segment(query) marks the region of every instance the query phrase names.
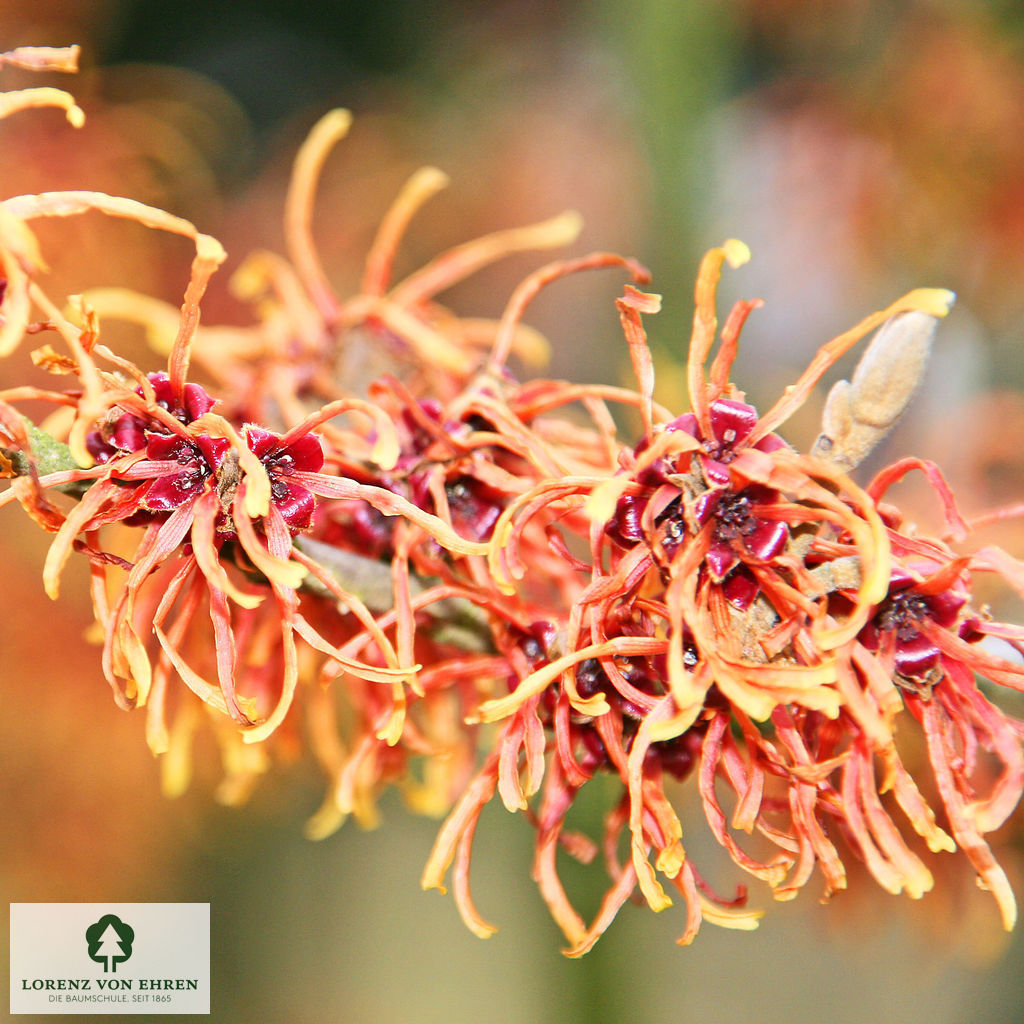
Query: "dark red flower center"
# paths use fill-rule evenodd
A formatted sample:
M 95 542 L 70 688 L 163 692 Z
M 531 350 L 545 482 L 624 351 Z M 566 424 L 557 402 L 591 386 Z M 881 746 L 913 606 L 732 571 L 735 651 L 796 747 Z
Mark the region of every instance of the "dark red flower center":
M 723 495 L 713 511 L 716 522 L 714 530 L 717 539 L 726 541 L 749 536 L 757 529 L 760 521 L 751 514 L 751 503 L 748 497 L 741 493 Z
M 877 629 L 894 632 L 898 642 L 910 642 L 920 634 L 916 623 L 923 618 L 931 616 L 931 610 L 925 598 L 908 592 L 894 594 L 888 599 L 876 615 Z
M 681 499 L 675 499 L 657 519 L 656 524 L 662 528 L 662 546 L 667 556 L 671 559 L 676 551 L 686 538 L 687 530 L 683 515 Z
M 942 652 L 920 629 L 925 619 L 944 629 L 954 629 L 967 595 L 953 590 L 932 594 L 922 594 L 911 585 L 911 578 L 901 570 L 897 570 L 890 592 L 861 632 L 858 639 L 870 650 L 877 650 L 883 646 L 886 636 L 893 646 L 897 678 L 916 680 L 929 680 L 940 665 Z
M 169 471 L 162 472 L 147 487 L 141 498 L 142 506 L 152 512 L 171 512 L 190 498 L 197 497 L 203 490 L 207 479 L 218 470 L 230 446 L 228 440 L 200 435 L 193 439 L 150 433 L 147 437 L 147 456 L 153 462 L 177 464 Z
M 283 477 L 291 476 L 296 469 L 295 460 L 286 449 L 274 455 L 260 459 L 268 475 L 270 482 L 272 498 L 276 503 L 286 500 L 289 495 L 289 488 Z
M 179 439 L 166 458 L 170 461 L 177 461 L 182 468 L 181 472 L 172 478 L 177 481 L 182 490 L 191 490 L 202 483 L 212 472 L 212 468 L 204 455 L 195 445 L 184 439 Z
M 716 461 L 727 464 L 734 460 L 737 454 L 734 447 L 738 437 L 737 431 L 733 429 L 726 429 L 721 437 L 717 437 L 703 442 L 702 449 L 707 456 Z

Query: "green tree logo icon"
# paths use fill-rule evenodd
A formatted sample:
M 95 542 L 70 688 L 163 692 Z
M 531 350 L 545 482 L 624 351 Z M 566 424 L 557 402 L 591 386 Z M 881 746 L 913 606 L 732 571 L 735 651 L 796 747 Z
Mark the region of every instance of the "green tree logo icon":
M 111 972 L 116 973 L 117 965 L 129 959 L 132 953 L 132 945 L 135 935 L 134 930 L 113 914 L 107 914 L 86 929 L 85 935 L 88 945 L 88 954 L 91 959 L 104 965 L 104 973 Z

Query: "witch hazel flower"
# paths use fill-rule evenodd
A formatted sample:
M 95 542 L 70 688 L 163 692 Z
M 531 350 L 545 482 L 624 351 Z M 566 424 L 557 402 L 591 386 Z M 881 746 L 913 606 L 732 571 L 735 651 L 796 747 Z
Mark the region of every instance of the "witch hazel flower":
M 736 399 L 719 398 L 709 403 L 707 419 L 707 435 L 694 412 L 685 414 L 665 425 L 665 430 L 682 430 L 696 438 L 700 444 L 697 454 L 697 460 L 708 487 L 727 487 L 730 482 L 728 465 L 745 446 L 758 423 L 758 415 L 754 407 Z M 785 443 L 776 436 L 767 434 L 752 446 L 757 450 L 768 452 L 785 447 Z
M 100 428 L 87 434 L 85 442 L 87 450 L 96 463 L 104 463 L 119 454 L 136 452 L 146 447 L 146 431 L 167 435 L 168 428 L 157 420 L 147 420 L 144 416 L 134 413 L 127 413 L 115 408 Z M 190 423 L 213 409 L 215 402 L 201 385 L 193 383 L 185 383 L 180 403 L 176 398 L 170 379 L 165 372 L 149 373 L 146 379 L 152 391 L 151 401 L 184 424 Z M 144 385 L 140 385 L 134 392 L 141 398 L 146 398 Z
M 513 689 L 482 704 L 480 720 L 506 723 L 499 760 L 488 762 L 441 834 L 423 884 L 439 885 L 449 859 L 459 850 L 461 892 L 475 815 L 494 792 L 513 810 L 540 792 L 537 880 L 575 955 L 587 951 L 636 887 L 654 910 L 671 902 L 658 876 L 669 880 L 688 906 L 687 942 L 703 918 L 731 927 L 753 928 L 757 917 L 737 899 L 715 895 L 681 852 L 681 826 L 661 786 L 661 775 L 697 774 L 709 827 L 734 861 L 787 900 L 821 867 L 828 895 L 846 887 L 846 872 L 829 830 L 836 825 L 884 888 L 918 897 L 932 886 L 931 876 L 881 804 L 873 757 L 883 760 L 909 827 L 937 851 L 962 846 L 1010 920 L 1005 881 L 965 810 L 964 794 L 982 791 L 983 777 L 948 785 L 959 769 L 946 758 L 932 761 L 946 811 L 959 822 L 951 834 L 941 830 L 892 739 L 905 700 L 926 701 L 904 683 L 936 659 L 921 643 L 970 652 L 976 667 L 983 617 L 970 612 L 956 569 L 902 586 L 902 573 L 924 541 L 904 539 L 881 493 L 907 466 L 899 467 L 865 491 L 846 474 L 905 408 L 921 365 L 869 407 L 864 397 L 879 375 L 898 378 L 885 361 L 905 355 L 949 308 L 951 293 L 929 290 L 911 293 L 823 347 L 809 369 L 766 414 L 759 417 L 727 379 L 741 326 L 755 303 L 739 303 L 724 325 L 719 353 L 704 371 L 715 338 L 714 291 L 721 265 L 745 259 L 745 248 L 732 242 L 705 259 L 699 279 L 688 374 L 694 411 L 684 419 L 664 414 L 652 400 L 653 380 L 640 315 L 657 311 L 657 299 L 629 289 L 618 305 L 640 386 L 637 405 L 646 427 L 640 444 L 619 448 L 614 475 L 543 481 L 507 506 L 496 528 L 491 571 L 502 589 L 529 603 L 536 536 L 576 530 L 591 557 L 573 562 L 581 576 L 567 613 L 549 615 L 559 641 L 542 660 L 520 667 Z M 596 771 L 619 775 L 624 800 L 608 817 L 607 849 L 629 835 L 630 861 L 615 864 L 604 906 L 590 925 L 570 906 L 553 860 L 569 806 Z M 883 325 L 852 385 L 836 389 L 815 455 L 801 455 L 774 434 L 827 368 L 861 336 Z M 1014 732 L 973 697 L 956 715 L 1005 765 L 990 799 L 992 823 L 1019 797 Z M 543 779 L 525 738 L 536 715 L 555 740 Z M 734 834 L 757 830 L 779 848 L 765 860 L 749 855 Z M 716 779 L 735 792 L 739 807 L 730 828 L 715 790 Z M 465 891 L 457 897 L 469 927 L 481 932 L 481 921 Z M 769 777 L 782 784 L 787 800 L 766 796 Z M 989 668 L 1000 681 L 1018 678 L 1010 667 Z
M 203 493 L 210 478 L 217 475 L 230 445 L 229 440 L 201 435 L 191 438 L 169 435 L 151 435 L 146 442 L 145 450 L 146 458 L 134 464 L 131 471 L 131 479 L 153 478 L 138 494 L 140 507 L 153 512 L 171 512 L 186 502 L 197 498 Z
M 563 243 L 578 231 L 578 216 L 568 215 L 532 228 L 501 232 L 447 253 L 407 281 L 390 288 L 390 263 L 408 220 L 442 180 L 435 171 L 416 175 L 387 216 L 370 255 L 360 298 L 340 305 L 321 273 L 310 234 L 312 194 L 326 151 L 344 132 L 348 116 L 336 111 L 320 124 L 298 156 L 285 215 L 291 265 L 265 254 L 251 262 L 236 282 L 267 316 L 255 328 L 199 328 L 199 302 L 224 250 L 184 222 L 125 200 L 80 193 L 22 198 L 11 206 L 18 216 L 62 216 L 94 209 L 193 237 L 198 250 L 182 311 L 121 289 L 88 292 L 74 304 L 81 322 L 70 323 L 41 295 L 44 315 L 66 342 L 72 356 L 41 355 L 44 367 L 77 376 L 82 389 L 66 394 L 16 388 L 4 398 L 53 400 L 74 415 L 66 446 L 80 467 L 42 473 L 12 410 L 3 427 L 31 472 L 9 494 L 56 534 L 43 572 L 47 592 L 57 597 L 62 570 L 73 554 L 85 554 L 92 566 L 94 606 L 104 638 L 103 666 L 119 704 L 146 707 L 149 745 L 159 753 L 191 731 L 189 705 L 169 696 L 179 681 L 195 693 L 215 722 L 229 721 L 237 732 L 217 728 L 231 763 L 257 765 L 230 737 L 254 749 L 282 727 L 299 684 L 299 668 L 326 656 L 330 669 L 367 682 L 364 758 L 402 742 L 407 681 L 423 701 L 489 654 L 460 655 L 446 673 L 443 660 L 419 677 L 414 654 L 430 644 L 414 641 L 419 611 L 447 601 L 490 601 L 463 571 L 420 596 L 413 574 L 484 554 L 512 472 L 488 469 L 481 446 L 468 443 L 464 470 L 447 456 L 426 470 L 408 466 L 400 487 L 383 486 L 398 457 L 395 432 L 386 412 L 329 383 L 339 337 L 371 332 L 399 354 L 398 363 L 419 390 L 431 383 L 443 397 L 457 393 L 456 373 L 469 371 L 493 337 L 496 325 L 458 320 L 432 302 L 435 293 L 506 253 Z M 329 543 L 326 566 L 310 555 L 316 533 L 339 506 L 358 507 L 370 518 L 397 523 L 387 588 L 396 607 L 389 627 L 376 621 L 344 569 Z M 154 346 L 168 354 L 168 372 L 146 375 L 99 344 L 99 319 L 120 315 L 144 323 Z M 193 355 L 222 383 L 218 404 L 186 374 Z M 46 490 L 82 487 L 82 499 L 66 515 L 47 502 Z M 525 353 L 539 338 L 523 327 L 504 340 L 505 350 Z M 135 544 L 118 544 L 116 556 L 107 538 L 122 526 L 134 530 Z M 360 571 L 379 578 L 377 562 L 350 551 Z M 350 411 L 362 429 L 342 431 L 331 420 Z M 299 533 L 310 536 L 310 549 L 295 545 Z M 216 342 L 216 357 L 205 358 L 206 341 Z M 277 430 L 246 421 L 267 417 Z
M 299 435 L 289 442 L 279 434 L 249 424 L 242 430 L 247 445 L 260 462 L 269 479 L 271 501 L 277 508 L 290 531 L 303 531 L 310 527 L 316 499 L 310 490 L 291 481 L 296 473 L 318 473 L 324 466 L 323 448 L 315 436 L 308 433 Z
M 293 560 L 293 537 L 310 526 L 317 496 L 364 498 L 394 514 L 404 500 L 382 490 L 320 473 L 325 455 L 312 430 L 317 424 L 353 406 L 344 400 L 320 411 L 284 435 L 248 424 L 239 431 L 210 412 L 190 425 L 190 433 L 169 436 L 148 434 L 145 452 L 107 462 L 107 490 L 133 483 L 136 507 L 160 516 L 147 527 L 121 595 L 106 620 L 107 651 L 104 661 L 115 678 L 125 674 L 138 692 L 147 693 L 152 678 L 139 623 L 143 592 L 151 589 L 151 575 L 166 564 L 172 580 L 163 579 L 163 595 L 151 615 L 152 629 L 169 664 L 205 702 L 235 718 L 250 743 L 270 735 L 285 718 L 297 685 L 296 636 L 328 653 L 334 650 L 301 618 L 297 591 L 311 567 Z M 264 601 L 267 586 L 276 606 L 275 616 L 284 646 L 283 677 L 272 703 L 241 691 L 239 672 L 244 653 L 234 638 L 249 631 L 242 625 Z M 214 628 L 216 681 L 210 680 L 187 662 L 180 651 L 203 601 L 198 585 L 205 589 Z M 101 505 L 105 484 L 97 483 L 59 531 L 46 568 L 54 577 L 74 535 L 112 517 Z M 401 680 L 417 667 L 376 667 L 334 654 L 349 671 L 365 671 L 372 680 Z M 451 529 L 411 506 L 413 516 L 458 546 L 459 540 Z M 118 515 L 124 518 L 132 506 L 119 496 Z M 176 606 L 174 601 L 187 592 L 194 596 Z
M 144 459 L 133 464 L 125 475 L 113 479 L 150 480 L 137 494 L 140 508 L 153 513 L 168 513 L 205 492 L 212 480 L 221 506 L 222 517 L 215 523 L 218 534 L 233 534 L 230 517 L 233 498 L 241 478 L 238 455 L 228 438 L 199 434 L 191 437 L 146 432 L 143 439 Z M 302 434 L 288 444 L 281 435 L 250 424 L 242 428 L 241 437 L 266 474 L 270 490 L 270 503 L 274 505 L 291 533 L 309 529 L 316 500 L 311 491 L 290 481 L 295 472 L 317 473 L 324 465 L 323 447 L 313 434 Z M 131 438 L 130 428 L 120 432 L 119 442 L 129 454 L 127 443 Z M 214 403 L 203 393 L 211 408 Z
M 933 626 L 946 630 L 957 624 L 968 597 L 966 590 L 958 590 L 947 580 L 935 581 L 918 578 L 907 569 L 900 567 L 893 571 L 887 596 L 858 636 L 859 641 L 869 650 L 876 652 L 883 650 L 893 658 L 894 671 L 900 680 L 925 682 L 934 676 L 941 657 L 941 651 L 927 635 Z M 960 634 L 972 627 L 966 622 Z
M 933 851 L 962 849 L 977 873 L 979 885 L 994 895 L 1007 930 L 1016 922 L 1016 902 L 1010 883 L 984 836 L 1003 825 L 1024 794 L 1023 725 L 997 705 L 1000 688 L 1024 691 L 1024 666 L 993 653 L 982 641 L 991 636 L 1020 653 L 1024 634 L 1018 626 L 995 621 L 973 595 L 981 574 L 996 575 L 1020 593 L 1024 579 L 1020 562 L 995 546 L 984 547 L 968 555 L 953 552 L 943 539 L 927 537 L 905 527 L 895 506 L 881 505 L 887 520 L 894 561 L 889 586 L 851 648 L 852 671 L 839 677 L 846 691 L 847 711 L 869 742 L 864 749 L 880 756 L 897 784 L 899 802 L 912 827 Z M 905 709 L 918 724 L 926 742 L 927 764 L 936 786 L 948 833 L 940 827 L 895 751 L 891 736 L 896 717 Z M 922 459 L 904 459 L 881 471 L 868 487 L 880 504 L 890 486 L 914 469 L 924 472 L 943 509 L 948 538 L 962 543 L 970 532 L 938 467 Z M 915 885 L 931 888 L 931 873 L 902 853 L 895 860 L 884 855 L 871 866 L 873 874 L 894 891 Z M 832 600 L 842 602 L 842 587 Z M 855 679 L 858 688 L 845 688 Z
M 713 541 L 707 555 L 707 567 L 714 577 L 722 581 L 742 560 L 737 548 L 762 561 L 770 560 L 782 551 L 789 537 L 788 528 L 784 521 L 759 519 L 753 510 L 758 504 L 769 506 L 778 501 L 778 493 L 755 484 L 736 493 L 730 487 L 729 465 L 743 447 L 757 424 L 757 412 L 752 406 L 737 400 L 721 398 L 710 402 L 708 420 L 710 435 L 705 437 L 695 414 L 687 413 L 666 425 L 666 431 L 683 430 L 701 442 L 696 458 L 707 490 L 697 496 L 692 505 L 692 515 L 699 527 L 711 519 L 715 521 Z M 756 441 L 755 450 L 770 452 L 786 447 L 784 442 L 773 433 Z M 678 543 L 673 543 L 665 552 L 671 557 Z
M 43 571 L 49 596 L 57 597 L 62 570 L 73 552 L 83 551 L 92 565 L 94 607 L 104 635 L 103 668 L 119 703 L 126 707 L 148 706 L 153 716 L 148 732 L 154 751 L 166 750 L 170 733 L 163 718 L 167 685 L 174 674 L 210 708 L 234 720 L 250 744 L 271 736 L 286 718 L 298 684 L 298 639 L 330 654 L 348 670 L 365 671 L 372 680 L 399 683 L 418 667 L 410 660 L 371 665 L 337 654 L 301 616 L 297 591 L 311 567 L 294 560 L 293 536 L 310 527 L 317 495 L 359 497 L 393 515 L 405 512 L 457 548 L 461 540 L 452 528 L 393 494 L 320 473 L 326 458 L 315 431 L 336 416 L 356 411 L 376 432 L 365 452 L 386 466 L 393 463 L 397 445 L 385 414 L 358 399 L 342 399 L 321 407 L 282 434 L 250 424 L 239 428 L 214 411 L 214 399 L 184 378 L 199 299 L 215 261 L 195 266 L 184 307 L 183 327 L 168 358 L 168 373 L 148 376 L 98 345 L 94 320 L 84 332 L 50 310 L 76 357 L 70 361 L 47 355 L 44 362 L 57 372 L 75 372 L 82 383 L 81 393 L 64 398 L 76 408 L 69 448 L 98 456 L 93 467 L 33 476 L 33 493 L 14 488 L 4 499 L 18 497 L 56 532 Z M 280 645 L 276 680 L 250 668 L 251 646 L 263 632 L 266 605 Z M 100 546 L 100 531 L 118 524 L 142 529 L 133 558 L 114 556 Z M 45 488 L 70 484 L 88 487 L 80 501 L 63 517 L 42 498 Z M 199 668 L 185 656 L 195 634 L 208 635 L 204 617 L 212 627 L 213 662 L 201 655 Z M 96 358 L 108 359 L 137 386 L 98 368 Z M 50 398 L 39 390 L 26 397 Z M 90 410 L 103 410 L 90 421 Z
M 996 547 L 958 553 L 970 535 L 936 466 L 904 459 L 863 488 L 849 475 L 898 419 L 919 380 L 936 323 L 953 299 L 944 290 L 916 290 L 827 343 L 775 405 L 760 414 L 730 378 L 742 327 L 759 302 L 738 302 L 719 330 L 715 295 L 722 268 L 748 259 L 743 243 L 728 241 L 701 262 L 687 369 L 690 410 L 682 415 L 653 401 L 654 372 L 644 324 L 661 300 L 630 285 L 617 304 L 637 388 L 512 378 L 506 358 L 544 348 L 521 319 L 535 295 L 569 273 L 617 266 L 643 287 L 650 277 L 636 262 L 603 252 L 553 262 L 526 277 L 498 322 L 460 319 L 436 303 L 439 292 L 502 255 L 570 240 L 579 224 L 573 214 L 458 245 L 395 284 L 393 261 L 413 216 L 446 180 L 433 168 L 415 174 L 383 219 L 355 297 L 339 298 L 325 277 L 313 240 L 313 195 L 326 155 L 348 128 L 348 114 L 335 110 L 318 124 L 298 155 L 286 204 L 287 260 L 263 253 L 242 265 L 234 284 L 258 312 L 249 328 L 198 327 L 200 300 L 224 250 L 190 224 L 122 199 L 81 192 L 21 197 L 0 203 L 0 350 L 40 330 L 58 333 L 69 353 L 36 352 L 40 366 L 76 379 L 74 389 L 11 388 L 0 394 L 0 470 L 14 479 L 0 504 L 18 501 L 53 537 L 42 575 L 52 597 L 71 557 L 87 558 L 105 674 L 121 706 L 144 708 L 148 744 L 165 758 L 167 792 L 184 788 L 192 736 L 201 720 L 211 724 L 228 767 L 219 798 L 242 801 L 277 750 L 308 742 L 330 785 L 306 832 L 325 837 L 350 816 L 372 825 L 379 792 L 394 784 L 417 812 L 447 815 L 423 874 L 423 886 L 441 888 L 451 868 L 457 909 L 476 935 L 493 934 L 469 891 L 474 836 L 483 807 L 496 798 L 536 829 L 532 874 L 574 957 L 586 953 L 637 893 L 654 910 L 684 904 L 683 944 L 706 922 L 746 930 L 758 924 L 744 885 L 718 892 L 691 857 L 675 803 L 681 784 L 695 791 L 709 830 L 732 863 L 783 901 L 820 876 L 826 898 L 848 887 L 847 863 L 857 859 L 886 891 L 920 897 L 934 886 L 926 852 L 962 850 L 1009 928 L 1015 919 L 1014 895 L 986 837 L 1004 823 L 1024 793 L 1023 726 L 997 706 L 1000 688 L 1024 691 L 1024 669 L 988 650 L 986 636 L 1024 653 L 1024 629 L 993 620 L 976 598 L 979 575 L 997 576 L 1024 594 L 1024 567 Z M 120 290 L 74 300 L 74 323 L 36 287 L 42 266 L 27 221 L 96 210 L 187 236 L 197 248 L 182 310 Z M 787 444 L 778 432 L 842 354 L 879 327 L 855 374 L 829 392 L 820 436 L 808 455 Z M 933 539 L 905 522 L 887 492 L 909 470 L 923 470 L 941 501 L 948 535 Z M 168 370 L 147 374 L 100 343 L 100 320 L 111 315 L 144 323 Z M 600 907 L 584 920 L 562 882 L 563 857 L 603 864 L 609 879 Z M 572 809 L 594 791 L 611 797 L 597 837 L 570 829 Z M 373 382 L 341 372 L 361 345 L 384 359 L 388 373 Z M 16 402 L 49 402 L 51 437 L 18 416 Z M 623 441 L 610 404 L 635 412 L 640 434 Z M 218 384 L 209 391 L 189 379 L 193 355 Z
M 784 549 L 789 536 L 788 526 L 780 520 L 761 519 L 756 515 L 759 504 L 768 507 L 779 501 L 779 493 L 768 488 L 752 485 L 736 493 L 716 489 L 703 493 L 695 503 L 696 522 L 701 527 L 710 520 L 713 524 L 713 539 L 706 556 L 706 566 L 713 579 L 723 580 L 742 561 L 737 546 L 753 559 L 763 562 L 770 561 Z

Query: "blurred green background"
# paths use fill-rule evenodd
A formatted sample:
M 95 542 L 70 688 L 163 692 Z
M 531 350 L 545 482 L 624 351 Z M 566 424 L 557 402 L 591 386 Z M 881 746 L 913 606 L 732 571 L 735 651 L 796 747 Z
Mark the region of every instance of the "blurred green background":
M 353 108 L 356 126 L 328 164 L 315 228 L 329 274 L 343 294 L 358 282 L 361 256 L 389 199 L 414 166 L 436 163 L 453 183 L 416 221 L 405 248 L 406 269 L 472 235 L 579 208 L 588 225 L 575 251 L 606 247 L 637 256 L 651 268 L 665 311 L 648 326 L 659 357 L 659 397 L 678 407 L 695 269 L 704 249 L 732 236 L 749 243 L 754 261 L 724 278 L 724 300 L 760 295 L 767 303 L 749 322 L 735 378 L 764 409 L 824 341 L 913 286 L 946 286 L 960 293 L 916 409 L 878 458 L 911 452 L 942 461 L 969 512 L 1023 497 L 1024 373 L 1019 354 L 1024 287 L 1024 5 L 1006 0 L 825 0 L 408 2 L 183 4 L 160 0 L 0 0 L 0 46 L 82 43 L 84 73 L 71 83 L 90 120 L 74 137 L 57 115 L 22 115 L 0 128 L 1 195 L 59 187 L 99 188 L 163 206 L 222 239 L 231 257 L 223 279 L 252 246 L 281 250 L 280 211 L 291 155 L 316 117 L 335 104 Z M 486 943 L 465 932 L 450 899 L 420 892 L 418 879 L 437 827 L 385 799 L 383 827 L 364 833 L 351 824 L 320 845 L 302 839 L 303 820 L 319 806 L 321 782 L 305 760 L 279 767 L 241 810 L 215 803 L 215 751 L 189 795 L 166 802 L 137 717 L 115 710 L 89 644 L 85 573 L 70 573 L 60 605 L 44 599 L 39 577 L 46 541 L 9 509 L 0 518 L 3 557 L 2 880 L 7 901 L 208 901 L 212 904 L 214 1008 L 216 1022 L 589 1022 L 1011 1022 L 1024 1019 L 1024 938 L 1001 934 L 994 904 L 975 889 L 966 862 L 947 858 L 935 866 L 940 890 L 916 904 L 887 895 L 853 869 L 853 891 L 819 907 L 812 884 L 795 904 L 776 905 L 754 885 L 751 903 L 769 910 L 757 934 L 723 932 L 706 924 L 691 949 L 675 947 L 683 915 L 627 906 L 591 955 L 571 963 L 528 875 L 533 831 L 496 807 L 485 813 L 473 866 L 477 904 L 502 930 Z M 94 284 L 129 284 L 175 301 L 187 275 L 187 247 L 93 219 L 42 231 L 54 269 L 47 290 L 58 297 Z M 553 341 L 553 373 L 583 380 L 627 381 L 628 362 L 612 305 L 621 280 L 601 273 L 563 282 L 537 300 L 527 319 Z M 516 280 L 541 261 L 521 257 L 443 296 L 460 314 L 497 315 Z M 720 864 L 692 798 L 684 844 L 701 865 Z M 207 324 L 241 318 L 220 280 L 203 306 Z M 1019 811 L 999 850 L 1021 892 Z M 821 396 L 789 428 L 796 443 L 812 439 Z M 0 368 L 3 387 L 30 372 L 22 355 Z M 576 880 L 582 905 L 593 909 L 601 889 Z M 1024 538 L 1008 530 L 1000 540 L 1020 555 Z

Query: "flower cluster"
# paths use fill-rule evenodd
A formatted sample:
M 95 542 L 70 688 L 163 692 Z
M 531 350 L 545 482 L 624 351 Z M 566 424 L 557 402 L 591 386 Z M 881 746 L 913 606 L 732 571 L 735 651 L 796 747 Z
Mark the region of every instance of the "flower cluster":
M 22 196 L 0 202 L 0 338 L 6 350 L 40 331 L 58 335 L 68 350 L 38 349 L 37 363 L 76 382 L 61 391 L 25 386 L 0 393 L 0 465 L 11 482 L 0 503 L 18 502 L 53 537 L 42 575 L 51 598 L 71 557 L 88 560 L 105 675 L 120 707 L 144 709 L 149 747 L 164 758 L 166 791 L 177 794 L 189 783 L 192 737 L 205 719 L 224 751 L 223 800 L 240 802 L 281 754 L 307 740 L 329 783 L 308 835 L 323 838 L 350 816 L 372 825 L 378 793 L 395 784 L 416 812 L 446 815 L 422 882 L 441 889 L 450 868 L 460 914 L 479 936 L 494 931 L 473 905 L 468 876 L 479 813 L 494 798 L 537 829 L 533 874 L 573 956 L 587 952 L 636 891 L 657 911 L 675 890 L 686 906 L 685 944 L 704 920 L 739 929 L 757 925 L 745 892 L 716 893 L 686 852 L 675 803 L 679 783 L 696 787 L 711 832 L 735 864 L 787 900 L 820 871 L 826 896 L 847 887 L 846 858 L 860 860 L 883 888 L 919 898 L 934 885 L 927 854 L 961 849 L 1012 927 L 1014 895 L 984 836 L 1003 825 L 1024 792 L 1024 725 L 998 707 L 999 689 L 1024 690 L 1024 666 L 990 653 L 989 636 L 1024 654 L 1024 629 L 993 621 L 974 595 L 979 574 L 996 575 L 1024 593 L 1024 566 L 994 547 L 963 554 L 968 532 L 937 466 L 905 458 L 862 487 L 849 475 L 910 401 L 931 336 L 953 297 L 936 289 L 914 291 L 827 344 L 773 408 L 761 415 L 729 379 L 742 327 L 758 302 L 739 302 L 718 330 L 715 290 L 723 267 L 749 258 L 736 240 L 708 253 L 699 270 L 687 370 L 691 411 L 680 415 L 657 404 L 644 320 L 659 310 L 640 264 L 605 252 L 553 262 L 528 276 L 496 322 L 461 319 L 435 302 L 437 293 L 502 255 L 569 243 L 579 226 L 574 214 L 462 244 L 394 285 L 390 268 L 413 214 L 445 181 L 431 168 L 414 176 L 385 216 L 356 296 L 338 298 L 323 274 L 311 236 L 313 194 L 324 158 L 349 125 L 346 113 L 329 113 L 299 152 L 285 213 L 290 260 L 262 254 L 240 265 L 232 284 L 254 309 L 250 327 L 199 326 L 199 303 L 224 250 L 189 223 L 124 199 L 89 193 Z M 45 296 L 31 219 L 97 210 L 191 237 L 197 250 L 181 311 L 125 289 L 82 294 L 66 316 Z M 511 353 L 530 361 L 544 345 L 521 321 L 533 296 L 568 273 L 617 266 L 633 279 L 616 305 L 637 380 L 635 389 L 540 379 L 519 383 L 505 365 Z M 842 354 L 880 327 L 855 376 L 832 389 L 821 435 L 809 454 L 794 450 L 778 431 Z M 947 537 L 923 537 L 886 498 L 890 487 L 911 470 L 927 475 L 946 515 Z M 559 857 L 591 861 L 601 853 L 610 881 L 595 919 L 584 921 L 560 883 Z M 117 316 L 144 324 L 167 369 L 146 372 L 100 343 L 101 322 Z M 618 782 L 598 839 L 574 832 L 569 818 L 580 791 L 599 775 Z M 44 432 L 15 411 L 28 400 L 54 406 Z M 608 407 L 623 406 L 639 431 L 624 440 Z M 366 380 L 340 371 L 359 362 L 376 368 Z M 920 737 L 918 758 L 895 735 Z

